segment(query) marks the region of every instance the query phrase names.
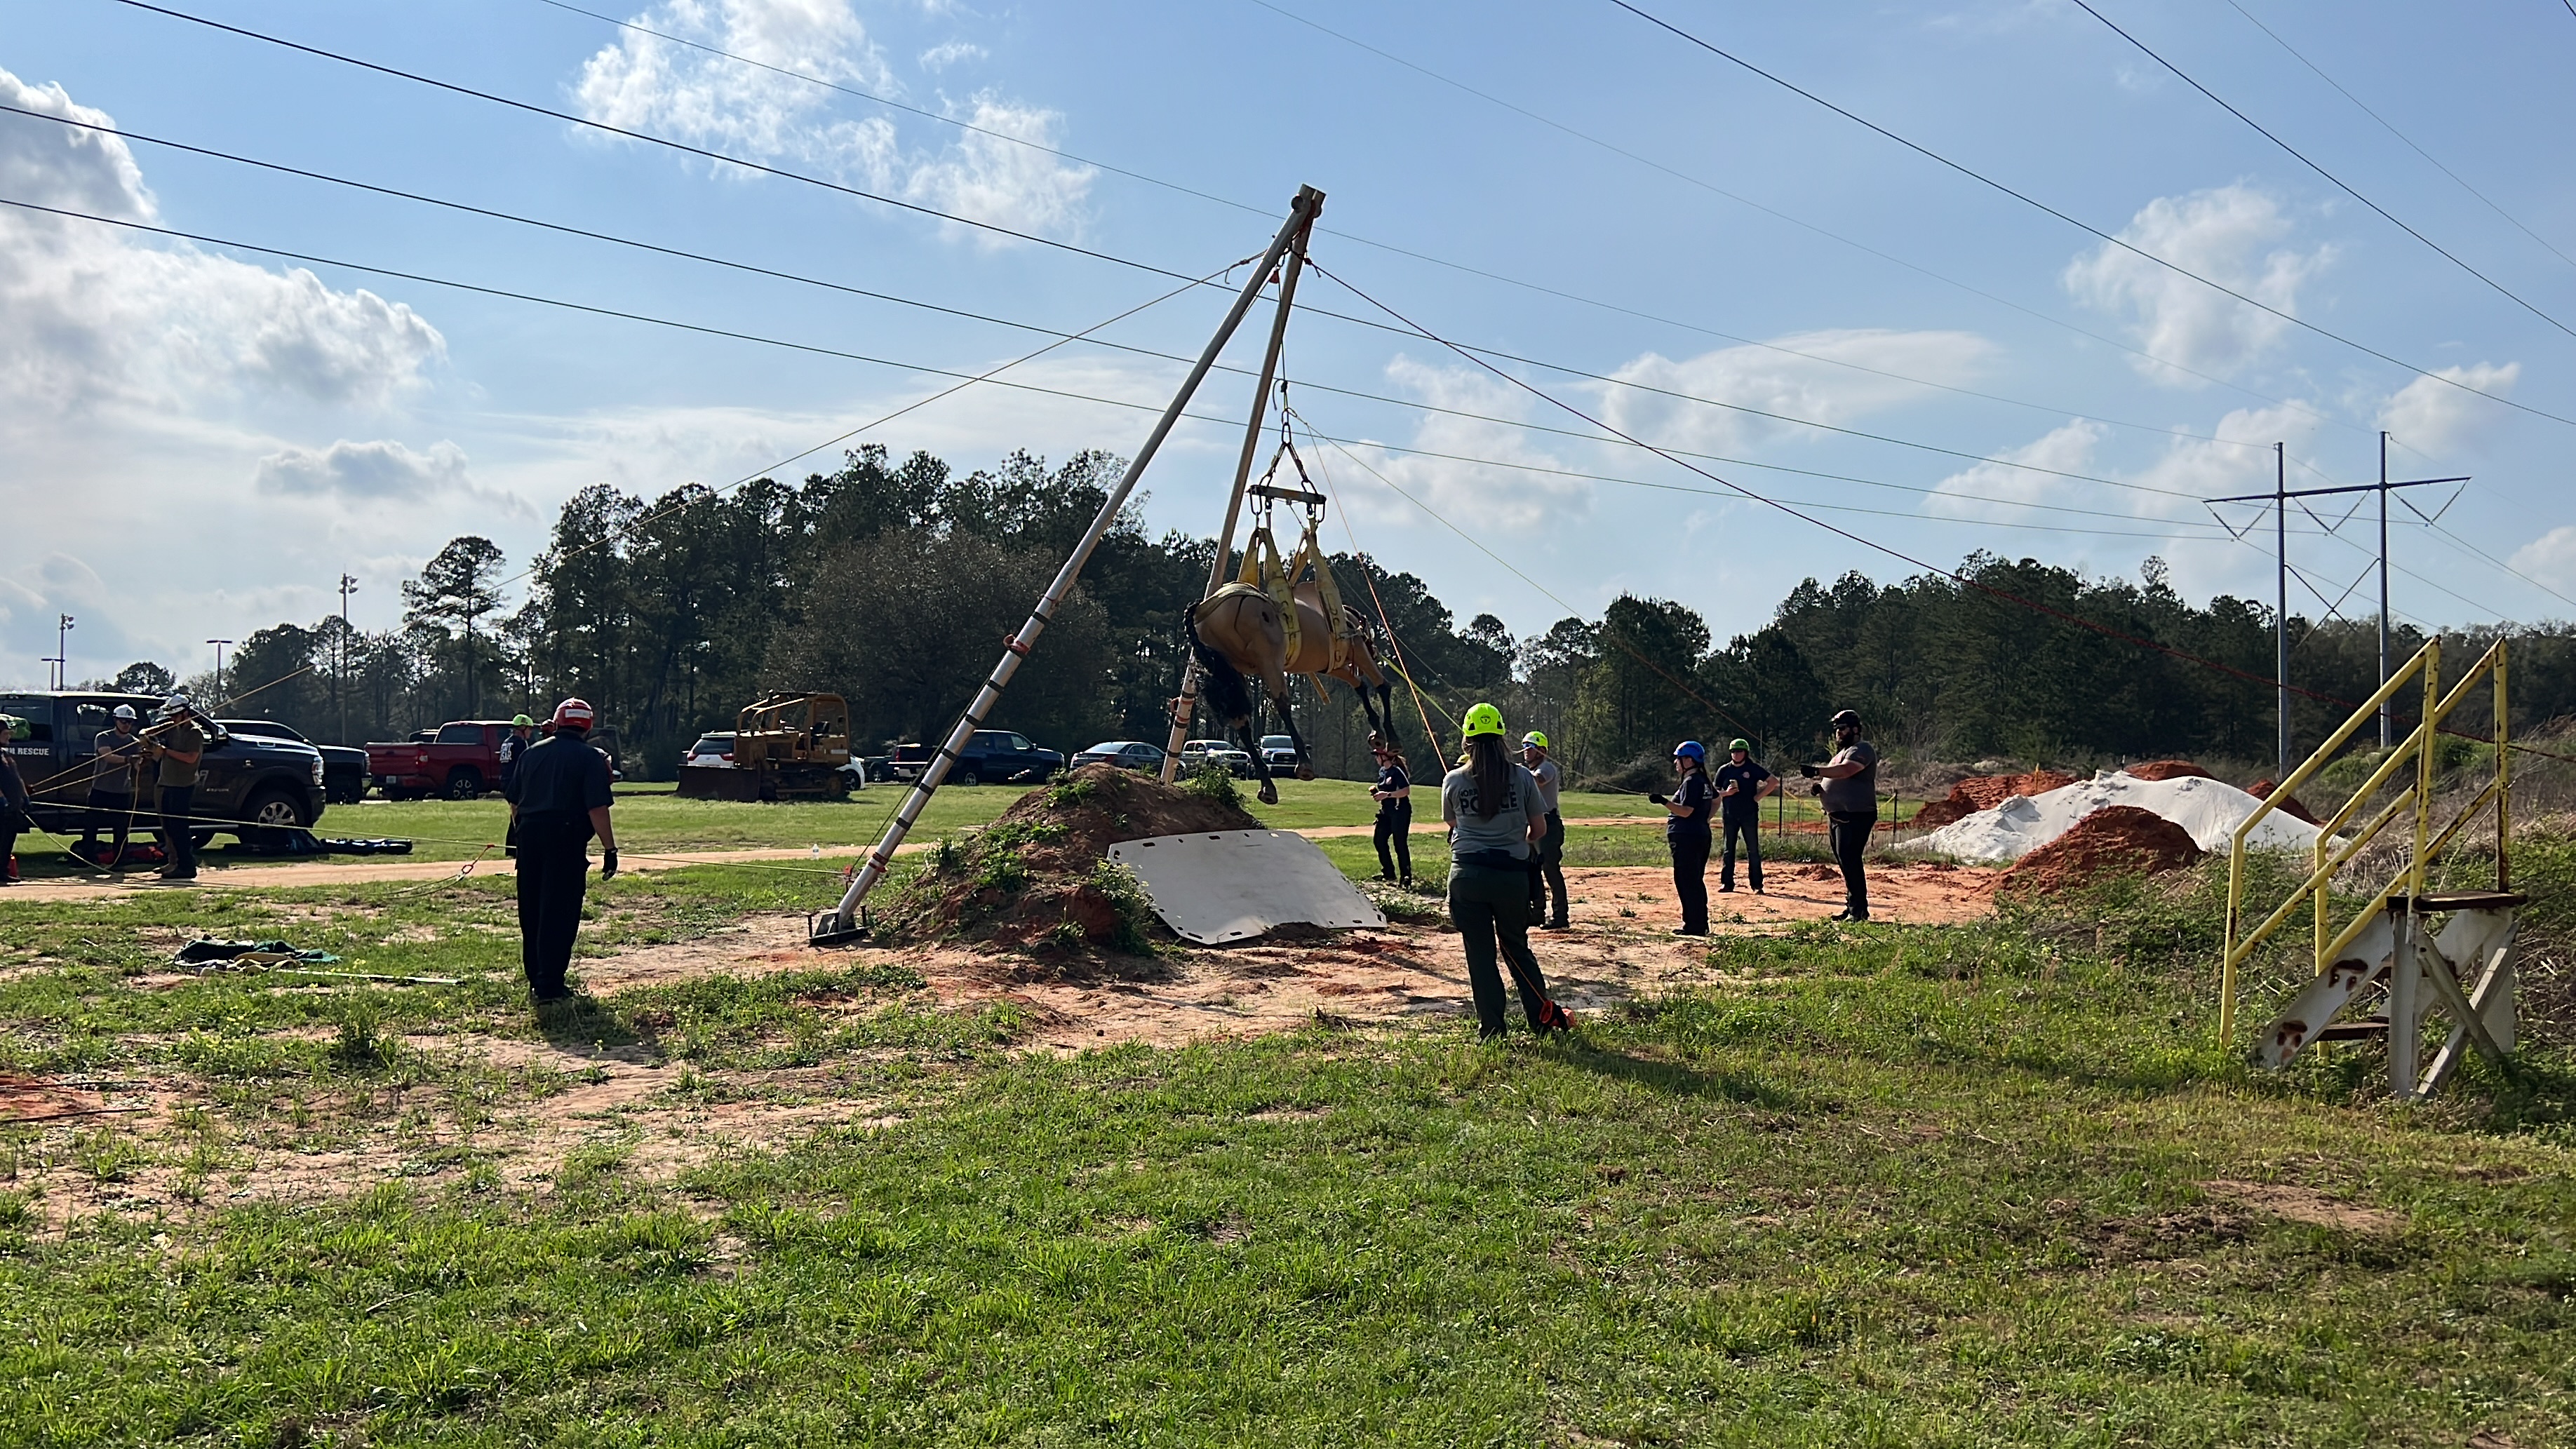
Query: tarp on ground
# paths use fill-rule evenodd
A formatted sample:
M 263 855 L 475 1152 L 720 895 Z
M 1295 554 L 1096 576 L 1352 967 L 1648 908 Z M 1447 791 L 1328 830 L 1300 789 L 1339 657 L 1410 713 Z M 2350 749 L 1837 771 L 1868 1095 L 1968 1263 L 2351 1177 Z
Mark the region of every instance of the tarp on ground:
M 1905 843 L 1904 848 L 1987 862 L 2012 861 L 2058 838 L 2095 811 L 2118 804 L 2143 808 L 2180 825 L 2203 851 L 2226 851 L 2234 830 L 2262 804 L 2257 797 L 2216 779 L 2188 776 L 2162 780 L 2141 780 L 2124 772 L 2105 771 L 2088 780 L 2030 797 L 2017 796 Z M 2259 824 L 2248 842 L 2257 847 L 2280 850 L 2311 850 L 2319 829 L 2276 811 Z
M 1277 926 L 1299 924 L 1338 929 L 1385 925 L 1385 916 L 1310 840 L 1286 830 L 1227 830 L 1122 841 L 1109 847 L 1108 859 L 1134 870 L 1149 894 L 1157 915 L 1181 938 L 1201 944 L 1220 944 L 1259 937 Z

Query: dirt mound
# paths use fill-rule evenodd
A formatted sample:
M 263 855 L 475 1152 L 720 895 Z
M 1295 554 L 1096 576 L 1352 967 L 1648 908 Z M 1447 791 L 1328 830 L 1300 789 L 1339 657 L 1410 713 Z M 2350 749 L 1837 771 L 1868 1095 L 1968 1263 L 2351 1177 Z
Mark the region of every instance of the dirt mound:
M 2287 796 L 2276 803 L 2277 811 L 2313 826 L 2322 826 L 2323 822 L 2315 816 L 2294 796 Z M 2257 782 L 2248 789 L 2248 793 L 2259 799 L 2269 799 L 2277 786 L 2275 781 L 2267 778 Z
M 1024 795 L 989 826 L 933 848 L 920 871 L 889 904 L 881 925 L 890 938 L 967 940 L 1002 948 L 1070 950 L 1088 945 L 1133 953 L 1145 950 L 1155 923 L 1144 891 L 1131 873 L 1106 861 L 1108 847 L 1122 841 L 1195 832 L 1262 828 L 1262 823 L 1236 803 L 1226 779 L 1168 787 L 1151 777 L 1105 765 L 1091 765 Z
M 2102 875 L 2118 873 L 2150 874 L 2187 867 L 2205 854 L 2181 825 L 2140 807 L 2113 805 L 2094 812 L 2052 842 L 2024 856 L 2004 874 L 1997 887 L 1997 896 L 2027 899 L 2081 886 Z
M 2214 778 L 2209 771 L 2189 760 L 2170 759 L 2129 764 L 2121 767 L 2125 773 L 2142 780 L 2159 781 L 2185 777 Z
M 2015 795 L 2031 796 L 2076 783 L 2075 777 L 2042 769 L 2023 774 L 1973 775 L 1958 781 L 1944 799 L 1927 804 L 1907 823 L 1909 828 L 1936 828 L 1998 806 Z

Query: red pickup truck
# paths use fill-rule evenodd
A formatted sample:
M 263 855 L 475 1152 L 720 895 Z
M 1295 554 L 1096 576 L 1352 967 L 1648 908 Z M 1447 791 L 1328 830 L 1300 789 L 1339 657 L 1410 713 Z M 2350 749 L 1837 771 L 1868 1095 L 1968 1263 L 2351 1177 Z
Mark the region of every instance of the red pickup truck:
M 471 799 L 501 787 L 500 745 L 513 729 L 508 721 L 451 721 L 433 732 L 420 732 L 428 738 L 397 742 L 369 742 L 366 746 L 372 780 L 392 800 L 418 799 L 434 793 L 453 799 Z

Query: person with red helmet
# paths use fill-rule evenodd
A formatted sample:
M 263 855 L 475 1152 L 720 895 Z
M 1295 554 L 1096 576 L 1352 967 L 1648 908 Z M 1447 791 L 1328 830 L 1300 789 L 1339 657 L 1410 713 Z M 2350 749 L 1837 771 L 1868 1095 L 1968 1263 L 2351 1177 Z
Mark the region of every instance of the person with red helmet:
M 523 965 L 533 999 L 540 1007 L 571 999 L 566 979 L 586 889 L 587 845 L 595 834 L 603 846 L 602 880 L 613 879 L 620 864 L 611 819 L 611 772 L 605 756 L 587 743 L 595 712 L 584 700 L 567 697 L 553 712 L 549 736 L 525 747 L 504 786 L 516 848 L 517 902 L 523 945 Z

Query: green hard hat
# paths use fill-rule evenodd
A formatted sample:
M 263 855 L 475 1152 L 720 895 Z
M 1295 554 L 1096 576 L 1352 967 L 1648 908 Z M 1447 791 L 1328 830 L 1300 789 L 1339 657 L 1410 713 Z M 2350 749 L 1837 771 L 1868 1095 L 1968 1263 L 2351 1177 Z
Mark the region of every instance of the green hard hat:
M 1498 708 L 1490 703 L 1480 703 L 1473 705 L 1465 714 L 1463 724 L 1463 734 L 1470 738 L 1481 735 L 1503 736 L 1506 732 L 1503 717 Z
M 23 718 L 9 715 L 0 715 L 0 736 L 12 740 L 23 740 L 30 737 L 31 727 L 28 721 Z
M 1748 740 L 1739 737 L 1732 740 L 1729 746 L 1729 751 L 1741 751 L 1750 752 L 1751 746 Z
M 1552 747 L 1549 737 L 1542 731 L 1533 730 L 1524 735 L 1522 742 L 1524 748 L 1532 747 L 1547 749 Z
M 511 722 L 514 727 L 534 727 L 534 720 L 527 714 L 523 712 L 515 715 Z

